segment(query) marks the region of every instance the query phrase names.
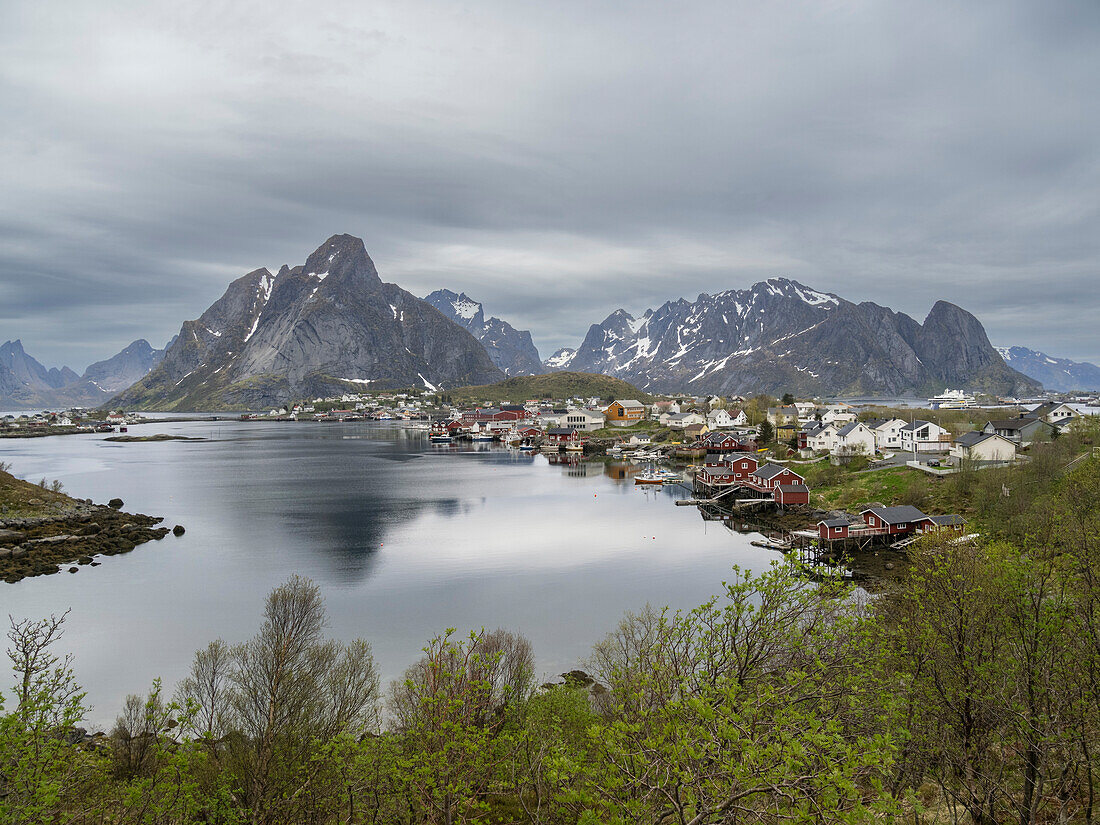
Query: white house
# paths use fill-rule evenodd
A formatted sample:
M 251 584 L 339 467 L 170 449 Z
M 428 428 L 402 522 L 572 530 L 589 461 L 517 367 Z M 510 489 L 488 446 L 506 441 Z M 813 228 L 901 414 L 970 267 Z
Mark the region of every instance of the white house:
M 918 419 L 904 426 L 901 430 L 901 450 L 912 452 L 944 452 L 949 450 L 952 440 L 949 431 L 932 422 Z
M 966 459 L 980 461 L 1010 461 L 1016 459 L 1016 444 L 1003 437 L 995 434 L 979 432 L 964 433 L 957 438 L 951 450 L 951 456 L 962 460 Z
M 856 420 L 856 415 L 848 405 L 830 405 L 822 415 L 821 420 L 825 423 L 848 423 Z
M 875 446 L 878 451 L 883 452 L 901 449 L 901 431 L 908 423 L 899 418 L 883 419 L 879 418 L 864 422 L 875 436 Z
M 684 429 L 694 424 L 707 424 L 706 418 L 699 413 L 689 412 L 690 413 L 670 414 L 666 414 L 661 417 L 661 423 L 673 429 Z
M 736 425 L 735 419 L 729 413 L 726 409 L 713 409 L 707 415 L 707 423 L 709 428 L 714 429 L 730 428 Z
M 1038 418 L 1050 424 L 1061 427 L 1079 415 L 1069 404 L 1049 402 L 1038 406 L 1021 417 Z
M 564 416 L 560 418 L 560 426 L 575 430 L 588 431 L 601 429 L 605 423 L 606 417 L 602 412 L 579 408 L 568 410 Z
M 866 425 L 860 422 L 851 422 L 841 427 L 836 433 L 836 446 L 831 452 L 835 455 L 842 455 L 846 456 L 857 455 L 873 456 L 876 448 L 876 442 L 874 434 Z
M 826 424 L 819 422 L 815 422 L 805 427 L 805 449 L 811 450 L 815 452 L 828 452 L 832 453 L 837 446 L 839 426 L 832 424 Z

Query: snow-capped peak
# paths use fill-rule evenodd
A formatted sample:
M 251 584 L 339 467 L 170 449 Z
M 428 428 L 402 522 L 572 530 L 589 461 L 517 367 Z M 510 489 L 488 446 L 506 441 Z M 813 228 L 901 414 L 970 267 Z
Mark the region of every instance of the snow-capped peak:
M 459 297 L 450 303 L 457 317 L 460 317 L 466 320 L 472 320 L 482 308 L 481 304 L 472 300 L 463 293 Z
M 546 359 L 544 363 L 548 368 L 555 369 L 564 369 L 569 366 L 572 361 L 577 354 L 577 350 L 572 348 L 562 348 Z

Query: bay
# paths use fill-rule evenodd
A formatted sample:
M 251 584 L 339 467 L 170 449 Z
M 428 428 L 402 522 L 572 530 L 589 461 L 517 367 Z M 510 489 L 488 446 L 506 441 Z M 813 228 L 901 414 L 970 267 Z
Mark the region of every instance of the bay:
M 170 690 L 186 673 L 194 651 L 216 637 L 239 642 L 257 630 L 266 593 L 296 572 L 319 583 L 326 601 L 331 636 L 369 640 L 385 681 L 398 678 L 430 637 L 444 630 L 506 627 L 532 639 L 540 679 L 574 669 L 626 612 L 650 604 L 690 609 L 721 589 L 734 564 L 758 570 L 777 557 L 719 524 L 703 522 L 695 508 L 672 506 L 686 488 L 636 488 L 627 470 L 601 461 L 560 464 L 493 445 L 443 446 L 429 444 L 423 432 L 361 422 L 342 424 L 188 421 L 130 426 L 130 435 L 169 433 L 208 440 L 114 444 L 95 434 L 0 441 L 0 456 L 20 478 L 60 480 L 70 495 L 102 502 L 120 496 L 128 511 L 164 516 L 166 525 L 183 524 L 187 532 L 102 561 L 101 566 L 0 585 L 0 614 L 35 618 L 71 609 L 63 645 L 74 654 L 76 676 L 88 691 L 94 723 L 107 725 L 128 693 L 144 692 L 158 676 Z

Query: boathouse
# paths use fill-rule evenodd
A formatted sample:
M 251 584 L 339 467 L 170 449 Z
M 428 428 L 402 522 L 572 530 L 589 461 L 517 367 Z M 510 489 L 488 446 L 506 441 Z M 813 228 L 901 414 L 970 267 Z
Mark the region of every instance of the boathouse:
M 809 488 L 804 484 L 799 483 L 797 484 L 781 484 L 776 487 L 774 493 L 774 499 L 777 505 L 784 507 L 798 505 L 807 505 L 809 502 Z
M 865 524 L 869 527 L 890 535 L 909 533 L 915 531 L 919 522 L 927 517 L 918 509 L 910 505 L 899 505 L 888 507 L 874 507 L 863 510 L 860 514 Z
M 561 427 L 547 429 L 546 436 L 548 443 L 562 445 L 579 443 L 582 441 L 579 430 Z
M 962 516 L 955 514 L 948 515 L 930 516 L 925 516 L 916 523 L 916 531 L 919 533 L 931 533 L 945 531 L 961 532 L 966 522 Z
M 837 518 L 823 519 L 817 523 L 818 533 L 819 538 L 826 540 L 845 539 L 850 538 L 850 528 L 851 526 L 847 518 Z
M 755 487 L 766 490 L 773 490 L 782 484 L 795 485 L 804 484 L 804 478 L 790 469 L 773 463 L 769 463 L 751 473 L 748 481 Z

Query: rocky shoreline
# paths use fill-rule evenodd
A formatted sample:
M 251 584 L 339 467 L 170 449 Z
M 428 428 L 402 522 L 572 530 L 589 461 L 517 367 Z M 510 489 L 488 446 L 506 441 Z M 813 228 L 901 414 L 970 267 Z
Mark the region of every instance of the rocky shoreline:
M 129 552 L 141 544 L 162 539 L 172 530 L 160 525 L 163 518 L 122 512 L 120 501 L 116 506 L 97 505 L 86 502 L 76 502 L 62 512 L 44 516 L 0 518 L 0 580 L 12 584 L 31 576 L 55 574 L 67 569 L 69 573 L 77 572 L 84 566 L 98 566 L 97 558 Z M 177 526 L 173 532 L 181 536 L 184 528 Z

